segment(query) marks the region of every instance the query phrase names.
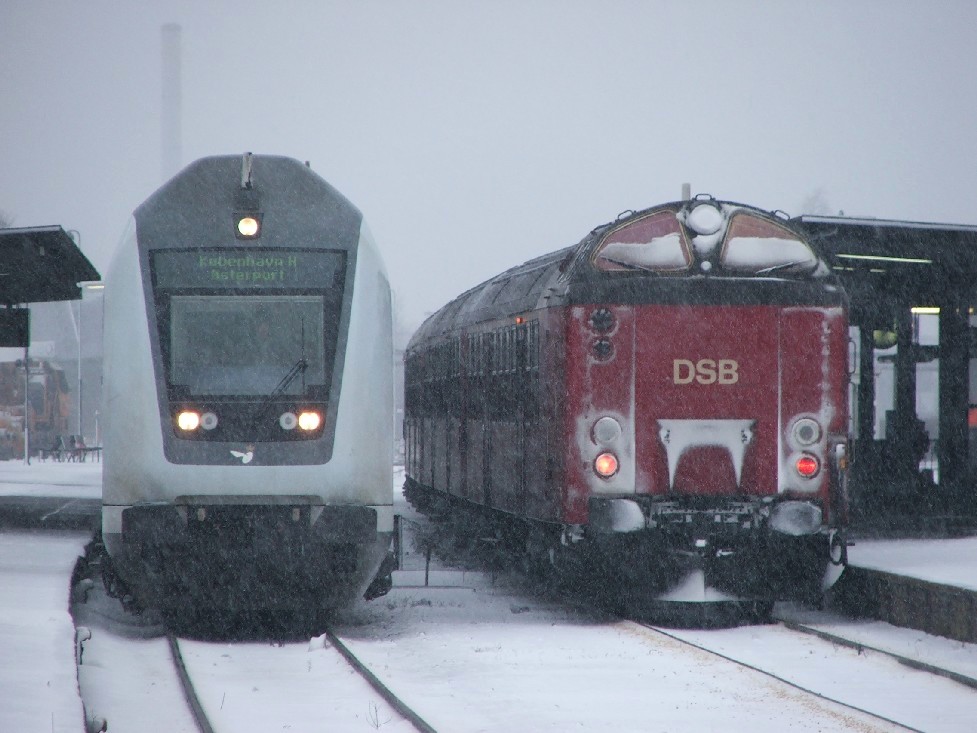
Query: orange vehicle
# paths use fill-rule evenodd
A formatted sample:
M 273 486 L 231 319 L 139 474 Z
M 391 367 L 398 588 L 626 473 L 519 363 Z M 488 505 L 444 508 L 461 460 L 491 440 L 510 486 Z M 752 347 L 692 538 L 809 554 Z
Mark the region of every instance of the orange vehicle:
M 49 361 L 30 359 L 30 374 L 27 380 L 29 387 L 27 404 L 31 454 L 35 455 L 51 446 L 57 437 L 67 433 L 71 400 L 68 382 L 62 369 Z M 15 362 L 0 363 L 0 460 L 22 457 L 24 452 L 24 417 L 25 401 L 24 396 L 25 378 L 22 359 Z

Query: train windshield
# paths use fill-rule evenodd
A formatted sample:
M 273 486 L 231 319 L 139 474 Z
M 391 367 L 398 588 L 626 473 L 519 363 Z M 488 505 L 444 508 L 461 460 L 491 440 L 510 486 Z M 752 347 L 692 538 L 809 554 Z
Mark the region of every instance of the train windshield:
M 746 214 L 738 214 L 733 216 L 729 224 L 720 255 L 720 265 L 724 270 L 740 274 L 754 275 L 811 273 L 821 264 L 817 256 L 798 234 L 773 222 Z
M 170 336 L 169 341 L 170 383 L 185 387 L 192 395 L 267 395 L 276 391 L 288 395 L 302 394 L 309 385 L 325 385 L 328 380 L 325 359 L 325 339 L 328 335 L 324 296 L 318 295 L 172 295 L 169 306 Z
M 656 272 L 677 272 L 687 270 L 693 262 L 691 249 L 683 228 L 673 211 L 662 211 L 637 219 L 608 233 L 595 253 L 594 263 L 598 269 L 605 271 L 646 270 Z

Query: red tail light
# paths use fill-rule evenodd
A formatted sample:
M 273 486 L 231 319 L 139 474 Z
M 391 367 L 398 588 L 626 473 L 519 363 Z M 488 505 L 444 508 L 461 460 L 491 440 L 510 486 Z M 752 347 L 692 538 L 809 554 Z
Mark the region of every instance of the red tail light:
M 594 463 L 594 469 L 597 474 L 603 478 L 609 478 L 618 472 L 619 465 L 618 460 L 613 453 L 606 452 L 597 456 Z
M 808 455 L 804 455 L 796 460 L 795 467 L 799 475 L 805 478 L 810 478 L 816 475 L 820 469 L 820 463 L 816 457 Z

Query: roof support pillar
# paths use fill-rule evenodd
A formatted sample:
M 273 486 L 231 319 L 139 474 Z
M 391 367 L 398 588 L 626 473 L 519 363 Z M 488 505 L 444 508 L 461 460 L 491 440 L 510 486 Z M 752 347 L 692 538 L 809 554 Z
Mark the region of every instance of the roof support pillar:
M 893 414 L 889 416 L 886 426 L 886 439 L 889 444 L 889 455 L 894 464 L 894 474 L 904 479 L 914 478 L 919 472 L 918 463 L 926 449 L 920 442 L 925 439 L 925 431 L 917 417 L 916 410 L 916 356 L 913 341 L 913 317 L 909 304 L 900 304 L 896 311 L 897 352 L 895 358 L 895 401 Z
M 941 304 L 939 327 L 940 352 L 939 373 L 939 437 L 937 449 L 940 471 L 940 485 L 957 491 L 967 485 L 969 469 L 968 450 L 968 419 L 970 350 L 969 345 L 969 319 L 966 308 L 962 307 L 959 296 L 953 290 L 947 302 Z

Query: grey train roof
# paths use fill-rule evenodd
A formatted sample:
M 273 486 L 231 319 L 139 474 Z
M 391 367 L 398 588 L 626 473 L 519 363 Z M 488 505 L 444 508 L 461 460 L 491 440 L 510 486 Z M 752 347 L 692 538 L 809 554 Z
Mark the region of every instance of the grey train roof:
M 361 212 L 340 193 L 306 165 L 293 159 L 279 156 L 253 155 L 248 187 L 242 186 L 242 155 L 204 157 L 187 166 L 137 208 L 135 214 L 138 237 L 144 242 L 153 240 L 173 246 L 212 247 L 226 246 L 231 221 L 216 220 L 229 210 L 274 212 L 277 222 L 266 221 L 260 245 L 303 247 L 303 241 L 315 234 L 329 235 L 331 244 L 340 249 L 356 249 L 362 218 Z

